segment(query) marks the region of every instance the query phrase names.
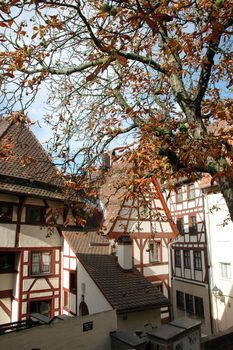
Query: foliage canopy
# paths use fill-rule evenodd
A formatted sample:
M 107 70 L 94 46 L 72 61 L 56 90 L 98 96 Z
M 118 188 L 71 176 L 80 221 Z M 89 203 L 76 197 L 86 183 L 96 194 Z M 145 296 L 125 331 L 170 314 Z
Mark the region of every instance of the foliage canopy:
M 0 55 L 1 71 L 1 104 L 4 114 L 18 122 L 27 122 L 27 109 L 35 98 L 40 86 L 49 89 L 48 105 L 51 109 L 45 120 L 53 127 L 54 136 L 50 143 L 51 150 L 56 150 L 56 156 L 62 163 L 64 172 L 68 168 L 76 174 L 90 165 L 120 134 L 128 138 L 128 142 L 118 148 L 116 155 L 124 157 L 133 164 L 133 177 L 131 187 L 137 184 L 142 185 L 154 174 L 172 186 L 173 181 L 183 177 L 195 180 L 199 173 L 208 173 L 217 182 L 226 200 L 230 213 L 233 219 L 232 122 L 233 107 L 230 98 L 232 79 L 231 35 L 232 31 L 232 5 L 230 0 L 146 0 L 78 1 L 12 0 L 0 2 L 1 51 Z M 82 148 L 75 147 L 81 139 Z M 80 158 L 83 162 L 80 168 Z

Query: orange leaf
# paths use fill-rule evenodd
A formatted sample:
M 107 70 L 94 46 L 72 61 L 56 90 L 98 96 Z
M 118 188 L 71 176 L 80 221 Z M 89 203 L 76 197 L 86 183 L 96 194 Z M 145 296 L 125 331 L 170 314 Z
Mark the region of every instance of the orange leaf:
M 126 67 L 127 65 L 127 58 L 126 58 L 123 56 L 116 54 L 116 58 L 119 63 Z
M 173 20 L 173 19 L 170 15 L 161 13 L 155 13 L 154 15 L 153 13 L 153 18 L 154 18 L 158 21 L 162 21 L 169 22 Z
M 0 22 L 0 27 L 8 27 L 8 25 L 4 22 Z

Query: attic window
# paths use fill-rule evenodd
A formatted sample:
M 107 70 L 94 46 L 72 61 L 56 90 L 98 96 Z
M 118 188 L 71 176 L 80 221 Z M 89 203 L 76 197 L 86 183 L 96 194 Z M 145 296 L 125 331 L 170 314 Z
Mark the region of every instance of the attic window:
M 26 209 L 26 223 L 33 224 L 44 224 L 45 222 L 45 207 L 33 206 L 27 206 Z
M 5 203 L 1 202 L 0 205 L 0 222 L 3 223 L 11 222 L 12 220 L 12 216 L 13 208 L 11 204 L 9 203 Z

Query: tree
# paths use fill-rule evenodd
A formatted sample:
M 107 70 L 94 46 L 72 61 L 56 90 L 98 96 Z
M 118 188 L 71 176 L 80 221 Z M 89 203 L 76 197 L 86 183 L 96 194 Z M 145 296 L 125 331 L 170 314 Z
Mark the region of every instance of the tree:
M 232 3 L 227 0 L 175 0 L 146 0 L 78 1 L 13 0 L 0 2 L 0 11 L 2 32 L 0 40 L 3 49 L 0 55 L 2 100 L 3 113 L 15 121 L 26 122 L 28 108 L 35 98 L 40 87 L 49 89 L 48 105 L 52 108 L 46 119 L 55 132 L 49 147 L 64 166 L 60 169 L 76 173 L 85 170 L 120 134 L 128 138 L 128 143 L 116 149 L 117 155 L 122 154 L 133 164 L 133 183 L 142 185 L 152 176 L 158 176 L 172 188 L 172 181 L 185 176 L 195 181 L 197 174 L 208 173 L 218 185 L 225 199 L 233 220 L 232 121 L 232 105 L 229 97 L 232 81 L 232 62 L 230 37 L 232 28 Z M 77 141 L 83 141 L 80 148 L 76 147 Z

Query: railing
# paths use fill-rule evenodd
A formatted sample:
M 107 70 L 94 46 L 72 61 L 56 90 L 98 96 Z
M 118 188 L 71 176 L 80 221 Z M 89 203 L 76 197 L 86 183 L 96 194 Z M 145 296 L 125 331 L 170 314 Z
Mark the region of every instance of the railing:
M 40 321 L 34 321 L 30 319 L 28 320 L 26 320 L 14 322 L 3 324 L 0 325 L 0 335 L 6 334 L 10 332 L 13 332 L 22 330 L 27 329 L 32 327 L 37 326 L 42 323 L 38 322 Z

